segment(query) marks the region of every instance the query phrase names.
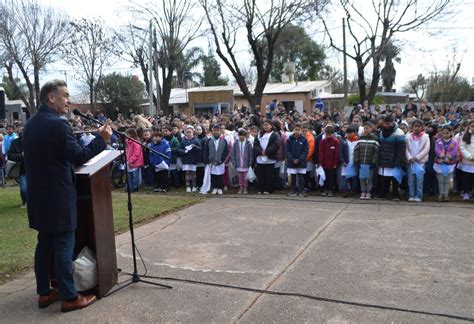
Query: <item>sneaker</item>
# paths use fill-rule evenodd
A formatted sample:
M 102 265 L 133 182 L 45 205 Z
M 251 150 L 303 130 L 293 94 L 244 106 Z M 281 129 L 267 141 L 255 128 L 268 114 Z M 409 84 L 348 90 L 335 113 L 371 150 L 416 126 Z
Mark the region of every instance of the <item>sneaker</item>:
M 223 190 L 226 191 L 228 191 L 228 186 L 224 186 Z
M 287 196 L 292 197 L 299 195 L 295 192 L 292 191 L 288 193 Z
M 27 203 L 22 203 L 22 206 L 21 204 L 20 208 L 25 209 L 27 208 Z
M 223 195 L 223 190 L 222 189 L 218 189 L 217 192 L 218 195 Z
M 269 195 L 270 193 L 266 191 L 265 192 L 264 190 L 263 195 Z
M 449 202 L 450 200 L 449 196 L 448 195 L 444 195 L 443 200 L 445 202 Z
M 191 187 L 186 187 L 186 192 L 189 193 L 191 192 Z
M 347 192 L 343 192 L 342 197 L 344 198 L 348 198 L 349 197 L 349 193 Z
M 400 201 L 400 198 L 398 197 L 394 197 L 393 196 L 392 201 Z
M 371 200 L 371 198 L 372 198 L 370 193 L 366 193 L 365 198 L 367 200 Z
M 192 187 L 192 190 L 190 191 L 195 192 L 197 191 L 197 188 L 196 187 Z
M 299 193 L 298 192 L 298 196 L 305 197 L 307 197 L 307 195 L 304 191 Z
M 243 192 L 243 190 L 241 189 L 239 189 L 238 193 L 240 196 Z
M 167 189 L 161 189 L 161 192 L 166 193 L 167 191 Z
M 422 199 L 420 198 L 413 198 L 413 202 L 417 202 L 418 203 L 422 202 Z
M 212 192 L 213 195 L 217 194 L 218 190 L 219 189 L 213 189 Z
M 437 199 L 438 202 L 442 202 L 443 200 L 443 195 L 439 195 Z
M 248 190 L 244 189 L 243 192 L 244 195 L 247 195 L 248 194 Z
M 333 196 L 333 192 L 331 191 L 330 190 L 327 194 L 328 197 L 332 197 Z
M 326 196 L 329 194 L 325 191 L 323 191 L 322 193 L 321 191 L 321 196 Z
M 464 193 L 462 198 L 463 198 L 464 201 L 469 201 L 470 199 L 470 197 L 468 193 Z

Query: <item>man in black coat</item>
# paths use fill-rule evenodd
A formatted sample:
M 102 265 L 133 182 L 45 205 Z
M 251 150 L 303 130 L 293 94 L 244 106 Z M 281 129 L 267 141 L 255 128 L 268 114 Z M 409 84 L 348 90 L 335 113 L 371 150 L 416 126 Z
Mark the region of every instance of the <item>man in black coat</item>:
M 21 133 L 18 138 L 15 139 L 11 144 L 10 148 L 8 152 L 8 156 L 9 160 L 16 162 L 20 167 L 20 171 L 18 180 L 20 189 L 20 194 L 22 202 L 21 208 L 26 208 L 26 190 L 27 186 L 25 170 L 23 149 L 22 140 L 23 135 Z
M 27 182 L 27 198 L 28 214 L 30 227 L 38 231 L 38 240 L 35 255 L 35 273 L 39 297 L 38 304 L 40 308 L 46 307 L 57 300 L 62 299 L 62 311 L 69 311 L 86 307 L 95 302 L 96 296 L 85 296 L 77 294 L 72 274 L 72 260 L 77 222 L 76 206 L 75 167 L 84 163 L 104 150 L 112 132 L 107 124 L 98 130 L 99 135 L 86 147 L 80 146 L 77 141 L 68 122 L 59 117 L 68 112 L 69 104 L 69 93 L 66 83 L 60 80 L 53 80 L 42 86 L 40 93 L 41 106 L 38 111 L 26 124 L 23 134 L 23 144 Z M 59 292 L 50 289 L 50 270 L 51 258 L 54 254 L 55 272 L 59 288 Z

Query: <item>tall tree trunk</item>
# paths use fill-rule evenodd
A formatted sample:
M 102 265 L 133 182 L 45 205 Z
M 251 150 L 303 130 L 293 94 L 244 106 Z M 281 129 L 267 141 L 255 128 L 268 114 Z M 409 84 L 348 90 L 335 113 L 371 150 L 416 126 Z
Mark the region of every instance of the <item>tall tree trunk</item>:
M 90 107 L 91 113 L 95 114 L 94 107 L 94 84 L 93 80 L 89 80 L 89 93 Z
M 362 104 L 365 99 L 366 101 L 366 84 L 364 72 L 364 66 L 362 62 L 362 58 L 357 58 L 356 62 L 357 66 L 358 80 L 357 79 L 359 89 L 360 103 Z
M 41 104 L 40 101 L 40 87 L 39 72 L 39 68 L 34 67 L 34 92 L 33 97 L 35 100 L 35 104 L 33 104 L 33 108 L 34 106 L 36 111 L 37 110 Z M 30 98 L 32 97 L 31 95 Z
M 366 99 L 368 100 L 369 104 L 371 104 L 373 100 L 374 99 L 378 89 L 378 82 L 380 79 L 380 59 L 376 56 L 375 55 L 372 61 L 373 61 L 372 81 L 369 90 L 369 92 Z

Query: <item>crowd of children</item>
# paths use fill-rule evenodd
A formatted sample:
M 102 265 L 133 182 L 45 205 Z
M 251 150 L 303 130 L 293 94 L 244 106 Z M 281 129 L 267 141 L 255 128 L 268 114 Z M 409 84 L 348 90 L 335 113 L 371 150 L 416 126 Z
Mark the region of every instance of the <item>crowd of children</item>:
M 197 192 L 221 195 L 231 187 L 237 187 L 239 195 L 255 192 L 264 196 L 288 187 L 288 196 L 306 196 L 311 192 L 331 197 L 337 192 L 344 197 L 356 196 L 364 200 L 375 198 L 400 200 L 405 198 L 412 202 L 420 202 L 427 196 L 436 196 L 439 201 L 449 201 L 451 192 L 460 194 L 463 200 L 471 200 L 474 174 L 474 109 L 466 107 L 432 108 L 423 101 L 419 107 L 410 100 L 403 110 L 402 105 L 370 107 L 367 102 L 356 107 L 348 114 L 338 111 L 314 111 L 308 114 L 285 110 L 279 103 L 268 116 L 238 109 L 228 113 L 209 115 L 205 114 L 145 117 L 140 115 L 131 116 L 127 119 L 119 115 L 115 121 L 109 120 L 112 127 L 126 132 L 128 136 L 143 143 L 152 150 L 144 149 L 133 141 L 127 140 L 128 181 L 133 192 L 142 187 L 153 188 L 156 193 L 183 187 L 187 193 Z M 75 116 L 70 121 L 73 129 L 84 133 L 80 141 L 83 145 L 93 138 L 89 126 Z M 3 152 L 2 157 L 6 159 L 10 143 L 15 133 L 15 125 L 9 125 L 4 128 L 0 135 Z M 121 144 L 115 136 L 115 147 Z M 16 130 L 21 133 L 21 124 Z
M 137 190 L 141 178 L 145 185 L 152 186 L 156 192 L 166 192 L 171 186 L 177 188 L 184 184 L 185 192 L 197 192 L 221 195 L 231 186 L 238 187 L 238 194 L 249 194 L 249 184 L 260 194 L 267 195 L 284 188 L 289 187 L 288 196 L 305 196 L 312 191 L 331 197 L 337 191 L 344 197 L 356 195 L 364 200 L 375 198 L 399 200 L 405 197 L 411 202 L 421 202 L 426 195 L 436 195 L 439 201 L 449 201 L 449 194 L 452 183 L 454 192 L 460 192 L 463 200 L 471 200 L 474 175 L 474 121 L 462 123 L 455 135 L 451 125 L 447 124 L 437 130 L 418 119 L 411 120 L 405 133 L 393 115 L 381 115 L 377 120 L 363 120 L 357 114 L 344 130 L 332 121 L 323 122 L 319 134 L 310 123 L 296 123 L 282 127 L 280 120 L 261 120 L 261 128 L 255 125 L 241 127 L 237 130 L 230 124 L 225 125 L 217 123 L 209 127 L 205 124 L 163 125 L 152 130 L 144 129 L 142 141 L 159 154 L 141 149 L 134 142 L 128 141 L 129 180 L 133 190 Z M 137 139 L 137 131 L 131 127 L 126 134 Z

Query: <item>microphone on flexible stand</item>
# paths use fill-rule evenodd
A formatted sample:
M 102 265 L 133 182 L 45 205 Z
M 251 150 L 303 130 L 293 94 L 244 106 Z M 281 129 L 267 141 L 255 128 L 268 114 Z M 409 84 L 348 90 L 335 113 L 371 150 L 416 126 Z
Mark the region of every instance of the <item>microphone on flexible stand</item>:
M 112 131 L 123 138 L 126 138 L 138 144 L 144 148 L 152 152 L 161 156 L 167 160 L 169 161 L 170 160 L 168 156 L 153 149 L 135 139 L 130 137 L 124 133 L 116 130 L 112 129 Z M 76 115 L 85 118 L 94 122 L 100 125 L 104 125 L 106 124 L 88 115 L 83 113 L 79 110 L 75 108 L 72 112 Z

